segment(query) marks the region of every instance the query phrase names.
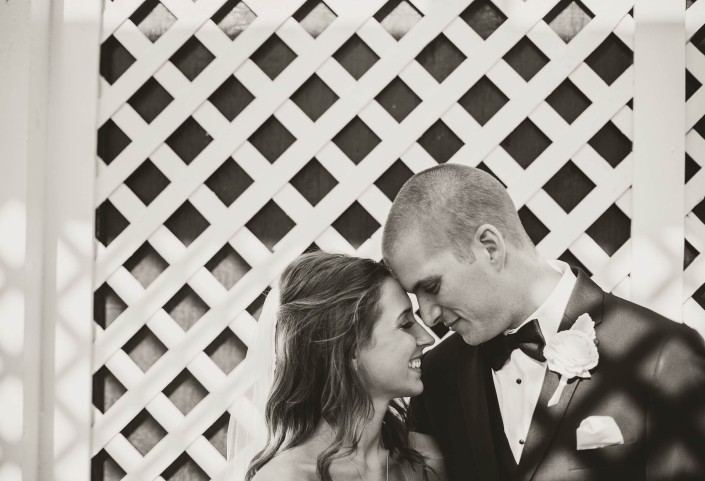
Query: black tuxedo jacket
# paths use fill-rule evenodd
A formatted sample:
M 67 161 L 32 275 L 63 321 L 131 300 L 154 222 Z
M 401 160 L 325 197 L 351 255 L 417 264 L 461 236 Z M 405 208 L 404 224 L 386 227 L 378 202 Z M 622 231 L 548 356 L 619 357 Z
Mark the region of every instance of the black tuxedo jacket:
M 581 271 L 576 269 L 577 282 L 558 330 L 569 329 L 580 314 L 589 313 L 595 322 L 600 360 L 590 379 L 575 379 L 569 383 L 556 406 L 546 407 L 558 384 L 558 375 L 548 370 L 531 423 L 521 459 L 514 476 L 516 480 L 554 481 L 621 480 L 705 480 L 705 345 L 700 335 L 685 325 L 673 322 L 645 308 L 604 292 Z M 453 334 L 425 355 L 422 362 L 424 393 L 411 401 L 411 418 L 414 430 L 433 435 L 443 450 L 449 478 L 454 481 L 497 481 L 499 476 L 488 412 L 486 392 L 489 367 L 485 361 L 484 346 L 467 346 L 459 335 Z M 612 416 L 624 436 L 624 444 L 589 450 L 576 450 L 576 431 L 582 420 L 593 415 Z

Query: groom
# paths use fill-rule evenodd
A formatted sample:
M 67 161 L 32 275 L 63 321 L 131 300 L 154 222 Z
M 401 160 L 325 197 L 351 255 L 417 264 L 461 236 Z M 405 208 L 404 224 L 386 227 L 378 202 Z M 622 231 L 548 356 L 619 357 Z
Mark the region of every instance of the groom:
M 585 273 L 564 263 L 542 259 L 525 231 L 510 197 L 499 182 L 479 169 L 447 163 L 416 174 L 405 184 L 394 201 L 383 234 L 383 257 L 406 290 L 417 295 L 422 319 L 430 327 L 442 322 L 455 333 L 425 355 L 422 366 L 424 393 L 411 401 L 414 430 L 435 436 L 443 452 L 451 481 L 537 480 L 705 480 L 705 345 L 699 335 L 687 326 L 673 322 L 649 310 L 602 291 Z

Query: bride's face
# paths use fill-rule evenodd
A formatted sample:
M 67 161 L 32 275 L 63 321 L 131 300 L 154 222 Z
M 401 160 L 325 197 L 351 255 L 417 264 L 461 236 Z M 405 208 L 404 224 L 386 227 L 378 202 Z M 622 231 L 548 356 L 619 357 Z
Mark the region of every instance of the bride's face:
M 415 319 L 409 297 L 398 282 L 392 278 L 387 278 L 382 285 L 379 302 L 380 315 L 373 328 L 371 339 L 360 351 L 357 361 L 359 369 L 363 371 L 368 382 L 368 388 L 372 397 L 388 399 L 419 395 L 423 389 L 421 378 L 420 359 L 423 348 L 432 344 L 434 340 Z

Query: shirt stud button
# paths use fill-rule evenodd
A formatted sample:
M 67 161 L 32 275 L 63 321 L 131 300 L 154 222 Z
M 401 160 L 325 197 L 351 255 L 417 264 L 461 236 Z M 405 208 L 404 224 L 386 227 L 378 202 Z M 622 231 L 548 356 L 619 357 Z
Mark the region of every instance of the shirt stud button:
M 516 378 L 516 383 L 519 384 L 523 383 L 522 382 L 522 380 L 518 378 L 517 380 Z
M 519 444 L 524 445 L 525 443 L 526 442 L 522 439 L 520 439 L 519 442 Z

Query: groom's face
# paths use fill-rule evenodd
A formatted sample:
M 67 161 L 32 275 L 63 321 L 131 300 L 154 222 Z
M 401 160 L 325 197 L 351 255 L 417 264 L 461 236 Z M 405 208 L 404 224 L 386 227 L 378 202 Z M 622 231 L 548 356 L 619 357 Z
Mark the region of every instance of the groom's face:
M 395 254 L 386 261 L 406 291 L 416 295 L 422 320 L 430 327 L 442 323 L 460 335 L 467 344 L 475 345 L 490 340 L 510 327 L 512 321 L 510 311 L 511 299 L 507 299 L 502 280 L 503 276 L 492 259 L 492 255 L 480 242 L 470 245 L 474 260 L 457 255 L 452 246 L 437 247 L 438 243 L 429 243 L 427 234 L 418 233 L 406 236 L 395 250 Z

